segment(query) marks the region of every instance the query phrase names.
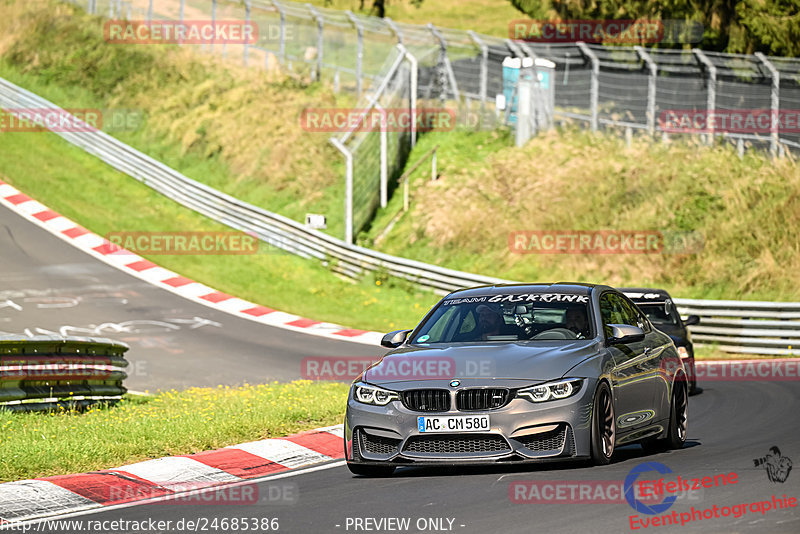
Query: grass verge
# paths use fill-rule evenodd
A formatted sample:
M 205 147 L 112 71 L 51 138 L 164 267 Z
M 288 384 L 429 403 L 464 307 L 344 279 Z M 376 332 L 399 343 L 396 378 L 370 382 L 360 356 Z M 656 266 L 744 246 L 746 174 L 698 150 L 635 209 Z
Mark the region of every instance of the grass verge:
M 48 414 L 26 414 L 0 411 L 0 445 L 3 451 L 0 461 L 0 482 L 30 478 L 77 473 L 108 468 L 159 457 L 200 452 L 245 442 L 287 435 L 301 431 L 341 423 L 348 386 L 340 383 L 314 383 L 310 381 L 296 381 L 283 384 L 245 385 L 241 387 L 195 388 L 180 392 L 170 391 L 151 397 L 126 397 L 114 408 L 93 408 L 83 413 L 55 412 Z

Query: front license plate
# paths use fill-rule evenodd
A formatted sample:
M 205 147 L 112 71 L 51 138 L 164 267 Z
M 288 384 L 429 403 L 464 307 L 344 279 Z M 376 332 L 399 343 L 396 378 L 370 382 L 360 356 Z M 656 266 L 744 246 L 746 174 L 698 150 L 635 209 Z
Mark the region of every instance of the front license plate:
M 488 415 L 476 415 L 474 416 L 447 416 L 441 417 L 433 416 L 422 416 L 418 417 L 418 424 L 419 432 L 424 433 L 469 432 L 490 431 L 490 419 Z

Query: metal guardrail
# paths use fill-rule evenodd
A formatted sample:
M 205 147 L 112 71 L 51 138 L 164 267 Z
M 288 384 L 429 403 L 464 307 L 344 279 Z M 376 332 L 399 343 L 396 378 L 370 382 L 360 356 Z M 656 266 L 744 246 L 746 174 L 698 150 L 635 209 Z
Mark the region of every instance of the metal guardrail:
M 50 410 L 59 407 L 80 409 L 98 403 L 115 403 L 127 390 L 122 384 L 127 375 L 123 369 L 129 364 L 123 356 L 129 347 L 123 343 L 104 338 L 45 336 L 0 336 L 0 410 L 25 411 Z
M 295 221 L 244 202 L 191 179 L 101 131 L 83 132 L 67 132 L 55 131 L 56 135 L 94 155 L 119 171 L 132 177 L 178 203 L 235 229 L 247 232 L 272 245 L 302 257 L 317 259 L 333 271 L 352 278 L 359 278 L 371 272 L 384 272 L 440 294 L 445 294 L 455 289 L 480 285 L 511 282 L 507 280 L 448 269 L 355 246 L 318 231 L 310 229 Z M 793 348 L 792 340 L 800 337 L 800 303 L 786 303 L 673 299 L 683 315 L 694 314 L 702 317 L 701 325 L 690 328 L 698 345 L 717 345 L 725 351 L 761 354 L 800 354 L 800 350 Z M 0 107 L 10 110 L 17 108 L 51 108 L 67 114 L 54 104 L 5 80 L 0 79 Z
M 800 355 L 800 302 L 784 302 L 786 303 L 755 301 L 672 299 L 682 316 L 697 315 L 701 318 L 700 324 L 690 327 L 693 341 L 700 346 L 714 346 L 723 351 L 748 354 L 785 355 Z

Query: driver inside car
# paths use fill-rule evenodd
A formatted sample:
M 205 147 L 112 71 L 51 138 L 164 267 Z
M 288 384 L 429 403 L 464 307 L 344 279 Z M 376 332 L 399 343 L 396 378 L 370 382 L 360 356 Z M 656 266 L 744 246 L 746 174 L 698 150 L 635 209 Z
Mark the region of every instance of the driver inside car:
M 585 310 L 581 308 L 574 307 L 572 308 L 568 308 L 565 315 L 565 327 L 569 330 L 576 334 L 576 339 L 586 339 L 589 334 L 588 330 L 588 322 Z

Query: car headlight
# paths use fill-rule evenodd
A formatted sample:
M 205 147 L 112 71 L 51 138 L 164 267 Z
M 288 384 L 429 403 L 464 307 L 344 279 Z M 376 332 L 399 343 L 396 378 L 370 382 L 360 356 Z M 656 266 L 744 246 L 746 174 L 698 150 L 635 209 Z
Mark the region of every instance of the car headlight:
M 373 405 L 384 406 L 394 400 L 399 400 L 399 396 L 398 393 L 363 383 L 357 383 L 354 387 L 354 399 L 361 403 Z
M 533 402 L 542 402 L 550 400 L 557 400 L 569 397 L 577 393 L 582 388 L 583 379 L 570 378 L 521 389 L 517 391 L 517 396 L 521 397 Z
M 679 346 L 678 348 L 677 346 L 677 350 L 681 359 L 689 358 L 689 354 L 687 348 L 683 346 Z

